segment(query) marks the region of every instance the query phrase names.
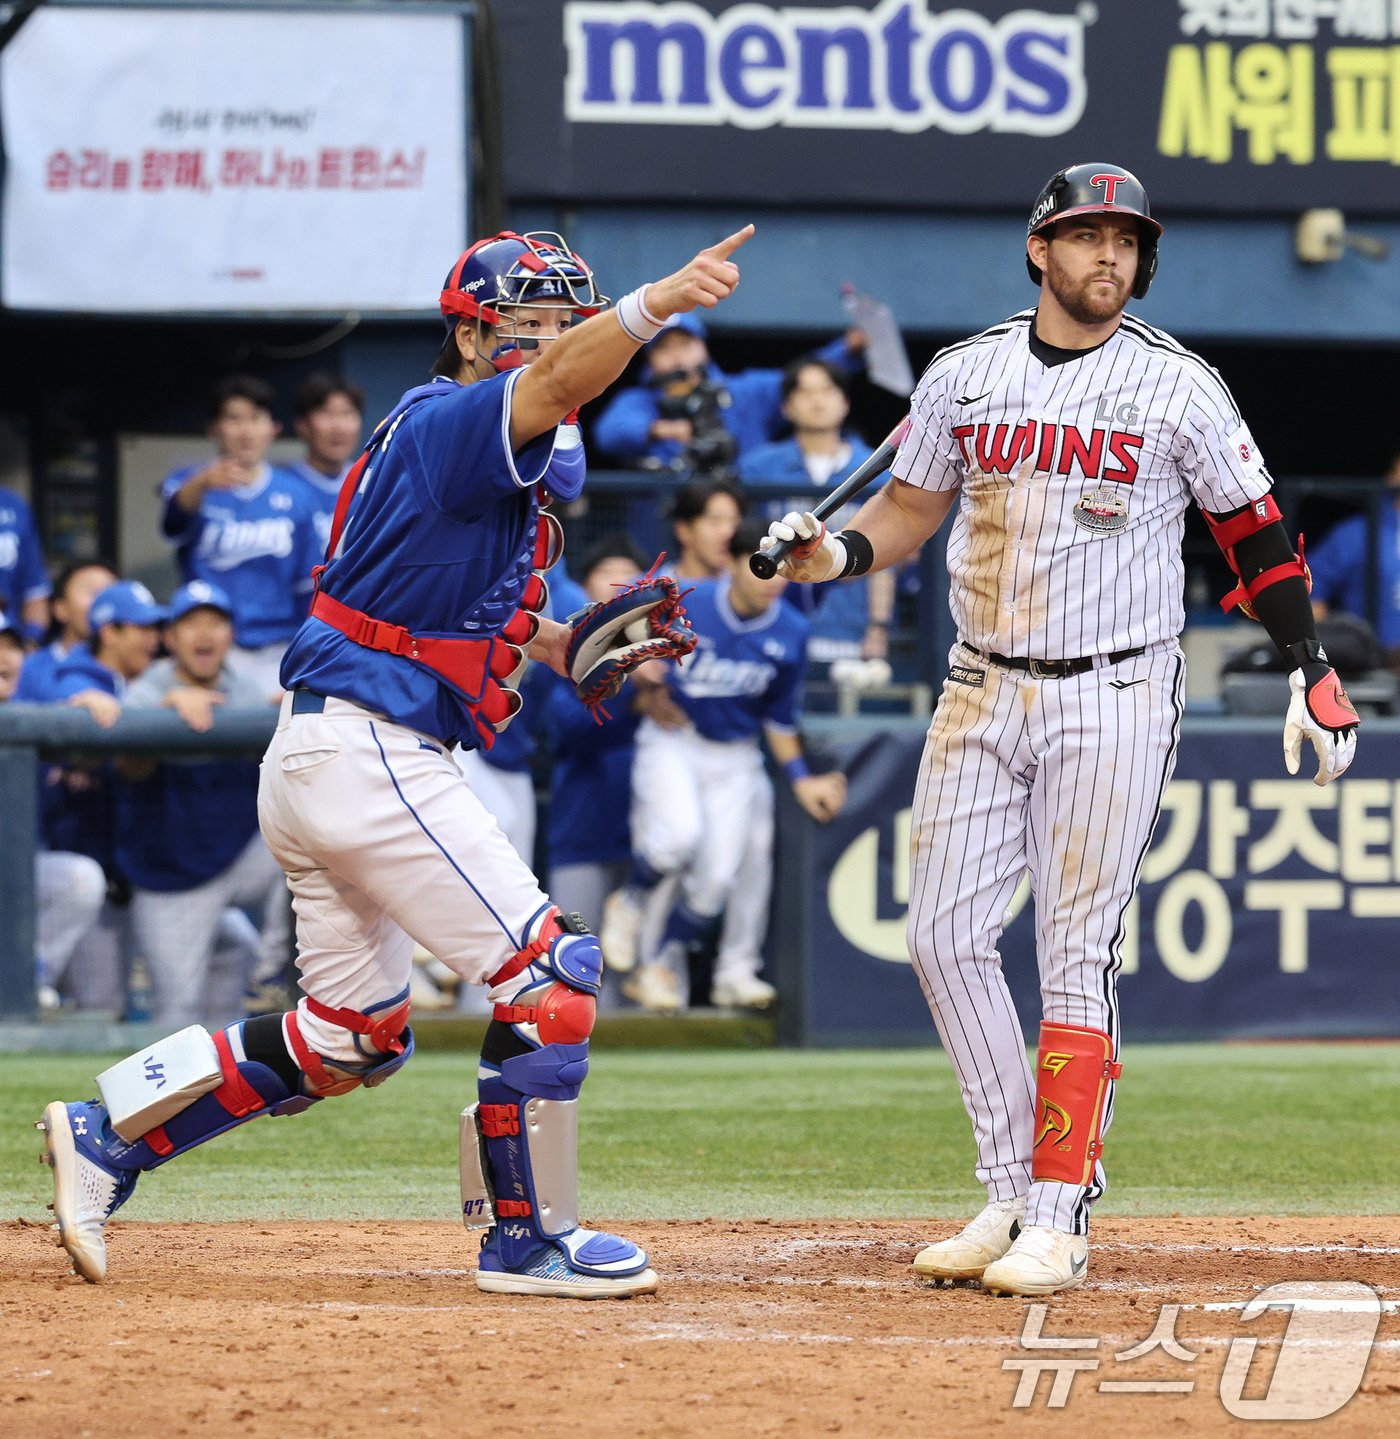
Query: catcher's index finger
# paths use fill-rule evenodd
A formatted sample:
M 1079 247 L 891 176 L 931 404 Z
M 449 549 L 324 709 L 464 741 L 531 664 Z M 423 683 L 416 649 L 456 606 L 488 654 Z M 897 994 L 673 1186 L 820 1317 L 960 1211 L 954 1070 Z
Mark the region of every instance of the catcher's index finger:
M 722 259 L 727 259 L 755 233 L 755 226 L 751 223 L 725 239 L 701 252 Z

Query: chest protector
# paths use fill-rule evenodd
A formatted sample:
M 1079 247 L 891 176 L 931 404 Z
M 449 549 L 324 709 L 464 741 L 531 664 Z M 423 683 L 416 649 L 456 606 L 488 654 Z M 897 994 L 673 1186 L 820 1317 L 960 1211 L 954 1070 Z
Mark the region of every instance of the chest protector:
M 415 404 L 442 391 L 433 385 L 411 393 L 377 428 L 360 457 L 347 473 L 335 507 L 325 561 L 313 570 L 314 593 L 309 613 L 360 646 L 396 655 L 432 672 L 455 690 L 473 721 L 483 750 L 492 748 L 496 735 L 519 711 L 523 702 L 517 686 L 527 663 L 525 651 L 539 629 L 539 616 L 549 596 L 543 574 L 557 563 L 563 551 L 563 532 L 556 518 L 541 506 L 537 487 L 528 491 L 530 510 L 521 545 L 496 583 L 476 602 L 462 622 L 463 636 L 416 636 L 403 627 L 377 619 L 334 598 L 322 588 L 322 579 L 337 552 L 350 505 L 374 457 L 384 449 L 401 420 Z

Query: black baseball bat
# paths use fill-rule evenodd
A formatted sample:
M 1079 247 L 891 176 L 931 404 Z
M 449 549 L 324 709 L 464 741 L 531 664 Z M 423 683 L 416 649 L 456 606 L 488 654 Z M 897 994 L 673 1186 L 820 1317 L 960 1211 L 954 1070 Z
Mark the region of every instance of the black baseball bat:
M 818 520 L 824 520 L 839 510 L 862 491 L 873 479 L 882 474 L 890 467 L 909 426 L 907 415 L 890 433 L 874 453 L 834 490 L 817 504 L 811 512 Z M 751 555 L 748 562 L 751 572 L 760 579 L 771 579 L 776 575 L 779 562 L 799 543 L 795 540 L 775 540 Z

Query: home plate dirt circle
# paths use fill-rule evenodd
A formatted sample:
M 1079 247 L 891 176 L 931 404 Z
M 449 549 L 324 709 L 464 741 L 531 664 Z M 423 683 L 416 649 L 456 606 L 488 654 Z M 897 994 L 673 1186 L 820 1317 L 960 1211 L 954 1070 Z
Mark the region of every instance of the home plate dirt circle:
M 663 1284 L 657 1296 L 604 1304 L 504 1298 L 475 1290 L 473 1238 L 451 1222 L 112 1224 L 109 1282 L 91 1287 L 71 1275 L 46 1226 L 10 1220 L 0 1250 L 0 1404 L 24 1439 L 114 1435 L 260 1439 L 537 1434 L 709 1436 L 943 1436 L 1115 1431 L 1140 1436 L 1300 1432 L 1279 1407 L 1355 1392 L 1336 1412 L 1307 1424 L 1310 1435 L 1384 1433 L 1400 1399 L 1400 1218 L 1103 1219 L 1095 1223 L 1088 1285 L 1044 1302 L 991 1297 L 972 1285 L 935 1288 L 912 1276 L 913 1253 L 956 1227 L 945 1221 L 618 1223 L 650 1250 Z M 1286 1284 L 1298 1307 L 1252 1313 L 1245 1307 L 1264 1288 Z

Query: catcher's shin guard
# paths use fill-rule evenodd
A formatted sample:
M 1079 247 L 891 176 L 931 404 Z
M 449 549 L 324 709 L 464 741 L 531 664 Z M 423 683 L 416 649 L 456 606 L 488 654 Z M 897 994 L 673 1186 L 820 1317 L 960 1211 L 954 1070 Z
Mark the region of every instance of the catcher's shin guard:
M 1121 1075 L 1122 1065 L 1114 1060 L 1112 1038 L 1101 1030 L 1042 1021 L 1036 1071 L 1037 1085 L 1032 1171 L 1034 1181 L 1055 1181 L 1081 1186 L 1090 1184 L 1103 1149 L 1101 1134 L 1110 1084 Z
M 53 1169 L 55 1215 L 60 1240 L 78 1272 L 91 1283 L 101 1282 L 107 1271 L 105 1224 L 130 1196 L 142 1171 L 152 1169 L 234 1127 L 265 1114 L 284 1115 L 299 1112 L 322 1098 L 358 1084 L 379 1084 L 410 1058 L 414 1042 L 406 1024 L 408 1005 L 400 997 L 370 1015 L 331 1010 L 319 1017 L 344 1024 L 356 1037 L 351 1046 L 362 1059 L 345 1063 L 312 1053 L 300 1035 L 295 1012 L 236 1023 L 214 1035 L 196 1025 L 162 1039 L 104 1071 L 98 1078 L 102 1101 L 49 1104 L 37 1125 L 45 1134 L 44 1158 Z
M 492 1226 L 482 1244 L 477 1285 L 486 1291 L 585 1298 L 623 1297 L 652 1291 L 657 1285 L 644 1250 L 625 1239 L 578 1226 L 577 1098 L 588 1069 L 588 1039 L 595 1020 L 595 998 L 601 982 L 602 958 L 598 943 L 577 918 L 549 910 L 536 924 L 536 937 L 494 979 L 498 983 L 529 968 L 525 986 L 509 1004 L 497 1004 L 484 1042 L 478 1074 L 478 1102 L 464 1111 L 462 1127 L 462 1198 L 464 1223 L 470 1228 Z
M 360 1032 L 394 1046 L 391 1053 L 370 1049 L 363 1064 L 352 1066 L 314 1054 L 301 1038 L 295 1011 L 236 1023 L 212 1036 L 200 1026 L 192 1026 L 134 1054 L 97 1076 L 104 1112 L 100 1133 L 106 1160 L 120 1170 L 149 1170 L 235 1127 L 266 1114 L 277 1116 L 299 1113 L 317 1101 L 364 1084 L 374 1087 L 402 1066 L 413 1053 L 413 1035 L 406 1025 L 407 1003 L 401 1003 L 383 1017 L 354 1016 L 366 1026 Z

